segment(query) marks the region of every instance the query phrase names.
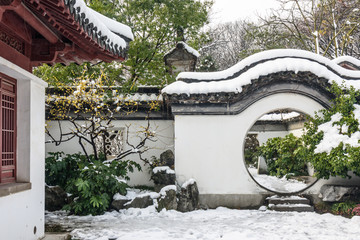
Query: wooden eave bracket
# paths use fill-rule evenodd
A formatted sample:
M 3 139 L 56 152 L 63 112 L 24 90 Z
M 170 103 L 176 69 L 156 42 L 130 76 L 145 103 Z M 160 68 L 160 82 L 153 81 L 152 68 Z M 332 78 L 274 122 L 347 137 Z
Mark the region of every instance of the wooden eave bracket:
M 24 5 L 21 0 L 14 0 L 8 5 L 4 6 L 0 6 L 0 7 L 2 11 L 1 12 L 8 10 L 16 12 L 19 16 L 25 20 L 32 27 L 51 43 L 56 44 L 59 40 L 59 39 L 57 35 L 50 29 L 32 12 Z

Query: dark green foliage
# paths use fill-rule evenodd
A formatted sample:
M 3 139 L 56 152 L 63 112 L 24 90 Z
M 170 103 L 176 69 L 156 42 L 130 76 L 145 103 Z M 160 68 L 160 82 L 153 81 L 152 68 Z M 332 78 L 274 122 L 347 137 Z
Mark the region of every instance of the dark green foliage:
M 59 86 L 64 85 L 73 84 L 74 79 L 79 79 L 80 77 L 84 77 L 84 73 L 86 73 L 86 76 L 99 76 L 105 71 L 107 79 L 107 85 L 111 86 L 116 83 L 120 84 L 125 82 L 122 72 L 120 68 L 116 67 L 117 63 L 100 63 L 96 65 L 93 65 L 89 63 L 85 63 L 81 65 L 77 65 L 73 63 L 68 66 L 64 66 L 60 64 L 56 64 L 51 67 L 45 64 L 39 67 L 33 68 L 33 74 L 41 78 L 52 86 Z
M 78 154 L 67 154 L 65 157 L 63 153 L 50 153 L 50 157 L 46 158 L 46 183 L 49 185 L 61 185 L 71 196 L 72 202 L 64 207 L 74 214 L 81 215 L 85 215 L 89 214 L 96 215 L 104 213 L 108 209 L 114 194 L 119 193 L 126 194 L 126 182 L 118 179 L 127 180 L 128 171 L 132 172 L 136 168 L 141 171 L 140 165 L 132 161 L 107 161 L 104 155 L 99 155 L 99 160 L 95 160 L 94 156 L 90 156 L 90 162 L 84 155 Z
M 332 127 L 338 131 L 338 135 L 334 135 L 333 138 L 341 138 L 342 135 L 348 137 L 360 135 L 359 120 L 359 116 L 355 116 L 354 110 L 359 111 L 360 107 L 357 99 L 360 95 L 360 92 L 353 87 L 339 86 L 333 83 L 330 90 L 334 95 L 333 104 L 327 109 L 323 109 L 307 122 L 305 124 L 305 133 L 300 140 L 289 135 L 284 138 L 278 138 L 270 139 L 264 146 L 260 148 L 260 154 L 266 158 L 270 174 L 280 176 L 290 173 L 300 174 L 306 170 L 302 167 L 306 162 L 310 162 L 313 166 L 315 170 L 315 176 L 319 178 L 323 178 L 327 179 L 331 176 L 340 176 L 344 178 L 351 178 L 350 173 L 360 176 L 360 147 L 356 144 L 351 144 L 340 141 L 338 145 L 326 151 L 317 149 L 318 146 L 324 138 L 324 131 L 319 131 L 319 127 L 327 123 L 332 122 Z
M 75 178 L 79 175 L 80 171 L 79 166 L 80 163 L 87 159 L 81 159 L 85 156 L 78 154 L 66 155 L 62 152 L 55 152 L 53 153 L 47 153 L 50 155 L 45 160 L 45 181 L 47 185 L 53 186 L 57 185 L 65 189 L 67 185 L 68 180 Z
M 251 166 L 256 167 L 258 160 L 258 151 L 259 143 L 257 139 L 257 135 L 255 134 L 248 134 L 245 139 L 245 143 L 244 152 L 245 162 L 247 166 Z
M 350 218 L 353 216 L 359 216 L 360 214 L 360 206 L 357 202 L 351 201 L 346 201 L 344 202 L 335 203 L 321 202 L 319 203 L 314 205 L 315 209 L 316 212 L 321 214 L 328 213 L 339 215 Z
M 129 81 L 134 84 L 138 83 L 142 84 L 163 85 L 171 82 L 175 80 L 166 71 L 163 57 L 170 49 L 175 47 L 178 41 L 185 41 L 189 43 L 196 42 L 199 37 L 201 37 L 200 30 L 208 20 L 208 11 L 212 4 L 210 1 L 180 0 L 124 0 L 119 3 L 119 8 L 121 12 L 118 16 L 118 20 L 128 25 L 132 28 L 135 38 L 130 44 L 128 54 L 128 59 L 124 62 L 124 66 L 130 71 L 130 76 Z
M 345 202 L 342 202 L 333 204 L 331 208 L 331 211 L 335 214 L 346 215 L 348 216 L 352 215 L 352 212 L 354 208 L 355 208 L 357 204 L 354 202 L 349 201 Z
M 283 138 L 279 137 L 269 139 L 265 144 L 259 147 L 259 154 L 265 158 L 268 168 L 269 175 L 280 177 L 290 174 L 294 176 L 301 176 L 308 175 L 307 170 L 307 166 L 306 164 L 308 160 L 306 156 L 306 149 L 303 145 L 301 139 L 296 137 L 292 133 Z

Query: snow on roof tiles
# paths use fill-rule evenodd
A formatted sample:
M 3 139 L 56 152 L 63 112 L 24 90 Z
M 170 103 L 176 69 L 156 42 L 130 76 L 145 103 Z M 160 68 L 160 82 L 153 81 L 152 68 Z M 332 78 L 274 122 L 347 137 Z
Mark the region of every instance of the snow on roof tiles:
M 200 53 L 196 50 L 188 45 L 184 42 L 181 41 L 177 44 L 181 44 L 187 52 L 188 52 L 192 54 L 198 58 L 200 57 Z
M 105 40 L 105 44 L 108 49 L 112 52 L 117 55 L 121 55 L 123 51 L 127 46 L 127 42 L 133 39 L 133 35 L 131 31 L 130 27 L 123 24 L 115 21 L 91 9 L 87 6 L 83 0 L 64 0 L 65 4 L 71 9 L 74 9 L 74 13 L 83 23 L 84 30 L 86 31 L 84 26 L 92 23 L 94 26 L 91 31 L 95 32 L 99 37 L 99 39 Z
M 334 81 L 339 84 L 345 83 L 345 85 L 352 85 L 357 88 L 360 88 L 360 71 L 356 71 L 348 70 L 336 64 L 336 62 L 319 55 L 304 50 L 286 49 L 279 49 L 266 51 L 252 55 L 230 68 L 226 70 L 218 72 L 184 72 L 179 74 L 176 81 L 163 89 L 162 92 L 168 94 L 203 94 L 224 92 L 229 93 L 238 93 L 242 92 L 242 87 L 251 84 L 251 80 L 257 79 L 261 76 L 265 76 L 273 73 L 287 71 L 292 71 L 296 73 L 301 72 L 311 72 L 319 77 L 327 78 L 330 83 Z
M 191 47 L 189 45 L 182 41 L 181 41 L 177 43 L 176 47 L 173 48 L 167 52 L 164 56 L 165 57 L 171 54 L 175 51 L 180 48 L 180 49 L 182 48 L 184 49 L 189 53 L 198 58 L 200 57 L 200 53 L 198 51 Z
M 130 40 L 134 40 L 134 36 L 130 27 L 126 25 L 114 20 L 107 17 L 97 12 L 90 8 L 87 8 L 103 23 L 104 23 L 107 28 L 111 31 Z

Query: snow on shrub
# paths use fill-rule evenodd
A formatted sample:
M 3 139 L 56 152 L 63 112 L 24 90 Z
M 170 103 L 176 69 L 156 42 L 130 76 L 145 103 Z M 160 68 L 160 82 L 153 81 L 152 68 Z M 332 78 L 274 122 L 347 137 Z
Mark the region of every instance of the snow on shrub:
M 331 176 L 340 176 L 344 178 L 350 178 L 350 171 L 356 175 L 360 176 L 360 129 L 359 125 L 360 113 L 360 106 L 357 99 L 360 94 L 359 90 L 352 87 L 346 88 L 333 83 L 331 90 L 335 97 L 331 106 L 327 109 L 323 109 L 305 124 L 305 130 L 306 134 L 302 137 L 305 145 L 308 150 L 307 157 L 314 167 L 315 171 L 315 175 L 319 178 L 323 178 L 327 179 Z

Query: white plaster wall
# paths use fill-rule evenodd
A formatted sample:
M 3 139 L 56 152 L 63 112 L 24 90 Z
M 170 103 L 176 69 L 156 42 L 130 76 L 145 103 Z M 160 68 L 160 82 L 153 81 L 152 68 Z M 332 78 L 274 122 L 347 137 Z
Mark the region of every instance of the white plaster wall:
M 5 240 L 33 240 L 42 238 L 44 234 L 44 166 L 45 148 L 44 143 L 45 108 L 44 104 L 45 100 L 45 88 L 46 84 L 40 79 L 0 57 L 0 71 L 12 77 L 17 79 L 18 98 L 17 123 L 18 130 L 17 145 L 17 170 L 17 182 L 31 182 L 32 186 L 30 190 L 24 191 L 0 198 L 0 238 Z M 36 232 L 34 235 L 34 227 L 36 227 Z
M 181 183 L 193 177 L 197 182 L 200 194 L 237 194 L 256 193 L 261 191 L 248 175 L 246 168 L 242 160 L 243 150 L 243 141 L 247 132 L 243 121 L 239 121 L 238 116 L 189 116 L 179 115 L 175 117 L 175 169 L 178 181 Z
M 175 115 L 175 168 L 178 181 L 181 183 L 190 178 L 194 178 L 198 184 L 200 194 L 248 194 L 265 193 L 263 189 L 258 187 L 250 177 L 245 166 L 243 158 L 243 148 L 245 136 L 257 119 L 265 113 L 285 108 L 290 108 L 313 116 L 315 111 L 321 110 L 322 106 L 318 103 L 311 99 L 301 95 L 290 93 L 281 93 L 264 98 L 255 103 L 238 115 L 220 116 L 188 115 Z M 330 183 L 329 181 L 322 181 L 310 191 L 315 192 L 319 191 L 319 184 Z
M 283 137 L 290 133 L 287 131 L 267 131 L 263 132 L 248 132 L 251 133 L 257 134 L 257 138 L 260 146 L 265 143 L 268 139 L 278 137 Z
M 301 137 L 303 134 L 303 129 L 293 129 L 295 130 L 291 130 L 290 129 L 289 134 L 291 133 L 295 136 L 297 137 Z
M 159 159 L 160 154 L 165 151 L 170 149 L 170 150 L 174 151 L 174 121 L 170 120 L 154 120 L 149 122 L 151 131 L 155 131 L 155 142 L 148 141 L 147 143 L 148 151 L 142 155 L 145 158 L 151 159 L 152 155 Z M 130 126 L 129 130 L 129 143 L 136 145 L 140 140 L 138 131 L 139 132 L 147 126 L 147 121 L 143 120 L 116 120 L 112 122 L 115 128 L 124 128 L 126 131 L 126 126 Z M 128 155 L 126 159 L 138 162 L 142 167 L 142 171 L 140 172 L 136 170 L 132 173 L 129 174 L 130 179 L 129 184 L 133 186 L 140 185 L 153 185 L 153 183 L 149 181 L 150 177 L 148 166 L 143 164 L 145 163 L 140 160 L 138 154 Z M 82 152 L 80 146 L 75 139 L 68 142 L 65 142 L 56 147 L 55 144 L 46 144 L 46 153 L 51 152 L 62 151 L 69 154 L 74 153 Z M 52 135 L 59 137 L 59 129 L 57 121 L 52 121 L 47 123 L 47 124 Z M 66 121 L 62 121 L 61 123 L 64 133 L 72 126 Z M 130 149 L 130 145 L 124 144 L 124 150 Z M 126 132 L 123 137 L 126 138 Z M 86 146 L 90 149 L 89 145 Z
M 268 139 L 278 137 L 284 137 L 289 134 L 291 133 L 295 135 L 293 136 L 300 137 L 301 137 L 303 133 L 303 130 L 301 129 L 295 129 L 297 130 L 283 131 L 272 131 L 258 132 L 252 131 L 248 133 L 255 134 L 257 134 L 257 138 L 260 146 L 265 143 Z

